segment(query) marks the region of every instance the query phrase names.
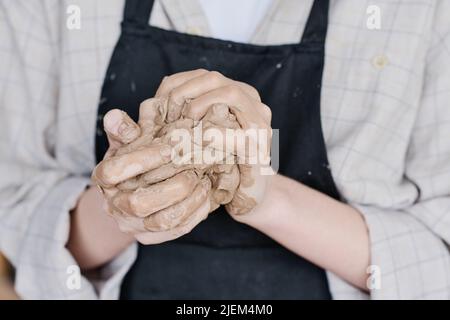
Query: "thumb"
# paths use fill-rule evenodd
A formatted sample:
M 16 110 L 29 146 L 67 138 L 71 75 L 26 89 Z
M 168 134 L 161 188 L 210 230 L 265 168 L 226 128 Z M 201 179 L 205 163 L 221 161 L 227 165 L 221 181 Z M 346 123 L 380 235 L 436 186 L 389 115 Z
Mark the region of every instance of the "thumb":
M 141 134 L 141 130 L 139 126 L 124 112 L 118 109 L 114 109 L 105 114 L 103 123 L 110 147 L 110 149 L 118 149 L 121 145 L 129 143 L 135 140 Z

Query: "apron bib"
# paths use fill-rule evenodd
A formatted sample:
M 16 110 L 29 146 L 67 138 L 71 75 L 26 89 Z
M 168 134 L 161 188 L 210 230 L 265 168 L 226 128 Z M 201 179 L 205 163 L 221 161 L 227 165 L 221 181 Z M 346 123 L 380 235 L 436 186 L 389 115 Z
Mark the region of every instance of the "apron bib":
M 273 115 L 272 128 L 280 129 L 279 142 L 279 173 L 294 179 L 338 200 L 338 193 L 329 168 L 321 126 L 320 107 L 321 85 L 324 62 L 324 51 L 328 20 L 328 0 L 315 0 L 301 42 L 297 44 L 265 46 L 238 43 L 184 34 L 149 26 L 149 19 L 154 1 L 146 0 L 126 0 L 122 32 L 112 56 L 103 85 L 97 126 L 96 147 L 97 162 L 102 159 L 108 147 L 107 139 L 103 132 L 102 118 L 105 113 L 115 107 L 124 109 L 134 120 L 138 119 L 139 104 L 145 99 L 153 97 L 163 77 L 174 73 L 201 68 L 218 71 L 232 79 L 248 83 L 258 90 L 264 103 L 271 107 Z M 157 245 L 139 246 L 137 260 L 124 279 L 120 298 L 127 299 L 331 299 L 325 271 L 296 255 L 258 231 L 234 221 L 221 206 L 190 233 L 176 240 Z

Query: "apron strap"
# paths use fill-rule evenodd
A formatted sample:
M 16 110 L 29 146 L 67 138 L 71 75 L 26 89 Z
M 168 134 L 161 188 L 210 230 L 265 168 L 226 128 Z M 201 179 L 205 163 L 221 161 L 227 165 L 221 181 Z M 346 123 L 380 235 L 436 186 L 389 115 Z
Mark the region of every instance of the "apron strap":
M 137 24 L 143 26 L 148 26 L 151 13 L 153 8 L 154 0 L 126 0 L 124 12 L 124 21 Z
M 321 42 L 325 43 L 328 25 L 329 0 L 314 0 L 314 1 L 306 26 L 300 43 L 313 42 Z
M 325 42 L 327 33 L 328 23 L 329 0 L 314 0 L 314 1 L 306 26 L 300 43 L 313 42 Z M 124 14 L 124 21 L 135 23 L 142 26 L 146 26 L 148 25 L 154 2 L 154 0 L 126 0 Z

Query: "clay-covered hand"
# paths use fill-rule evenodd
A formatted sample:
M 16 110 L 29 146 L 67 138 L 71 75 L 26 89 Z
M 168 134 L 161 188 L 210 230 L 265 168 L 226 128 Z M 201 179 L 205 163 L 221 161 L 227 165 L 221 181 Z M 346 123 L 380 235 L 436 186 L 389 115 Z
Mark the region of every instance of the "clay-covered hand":
M 213 144 L 200 138 L 200 141 L 194 141 L 194 131 L 200 128 L 206 133 L 211 129 L 220 130 L 240 128 L 238 122 L 225 105 L 217 105 L 209 109 L 201 122 L 182 117 L 170 123 L 167 118 L 168 110 L 167 98 L 147 99 L 141 104 L 139 124 L 141 135 L 132 142 L 120 146 L 94 169 L 93 178 L 105 191 L 113 209 L 128 220 L 140 225 L 142 219 L 145 230 L 154 232 L 169 231 L 183 224 L 191 216 L 195 217 L 198 206 L 207 202 L 203 208 L 208 208 L 207 214 L 223 204 L 228 204 L 233 198 L 240 182 L 239 170 L 235 162 L 235 156 L 230 153 L 231 163 L 225 163 L 225 153 L 220 150 L 215 150 Z M 196 152 L 202 153 L 209 148 L 216 156 L 211 163 L 195 162 Z M 153 150 L 170 147 L 172 155 L 163 161 Z M 187 134 L 188 138 L 183 144 L 175 138 L 181 133 Z M 180 151 L 184 155 L 177 161 L 177 156 Z
M 157 92 L 157 98 L 145 100 L 141 105 L 139 121 L 136 125 L 126 114 L 118 110 L 113 110 L 105 116 L 105 126 L 111 146 L 104 159 L 94 170 L 93 179 L 102 189 L 106 197 L 109 211 L 116 219 L 123 231 L 134 234 L 139 241 L 148 244 L 171 240 L 188 232 L 218 206 L 223 204 L 232 215 L 237 217 L 252 210 L 263 197 L 267 177 L 261 175 L 259 162 L 249 163 L 250 157 L 264 158 L 270 154 L 270 109 L 262 104 L 256 90 L 248 85 L 228 79 L 217 73 L 203 70 L 196 70 L 166 77 Z M 224 132 L 228 130 L 265 129 L 269 144 L 261 148 L 261 140 L 256 141 L 257 148 L 249 153 L 246 146 L 222 143 L 218 140 L 204 139 L 203 135 L 209 128 Z M 191 136 L 200 125 L 203 131 L 200 141 L 191 140 L 191 152 L 181 155 L 185 162 L 174 161 L 174 154 L 178 155 L 177 145 L 172 135 L 179 129 L 185 129 Z M 202 152 L 209 149 L 216 154 L 215 163 L 198 163 L 194 161 L 196 150 Z M 132 135 L 124 123 L 129 123 L 134 130 Z M 119 134 L 111 128 L 114 122 L 119 129 Z M 254 139 L 254 135 L 248 135 L 247 139 Z
M 237 122 L 239 127 L 245 134 L 246 144 L 232 143 L 226 141 L 215 146 L 213 140 L 208 146 L 214 148 L 223 149 L 225 153 L 233 153 L 238 160 L 239 185 L 230 202 L 225 205 L 228 212 L 238 220 L 240 216 L 251 212 L 263 199 L 271 171 L 269 164 L 272 133 L 271 124 L 271 111 L 269 107 L 262 103 L 259 95 L 256 89 L 247 84 L 230 79 L 217 72 L 199 69 L 175 74 L 164 79 L 157 92 L 156 97 L 168 97 L 168 107 L 167 118 L 173 121 L 180 118 L 191 119 L 195 121 L 203 121 L 208 118 L 212 108 L 223 105 L 228 106 L 229 110 Z M 249 147 L 251 144 L 254 148 Z
M 131 190 L 127 189 L 121 190 L 120 185 L 142 174 L 165 165 L 169 163 L 171 158 L 171 146 L 161 141 L 154 142 L 152 133 L 158 130 L 159 113 L 156 105 L 146 103 L 141 106 L 139 124 L 135 123 L 126 113 L 116 109 L 105 114 L 104 125 L 110 145 L 103 161 L 98 164 L 92 175 L 92 179 L 101 189 L 105 197 L 105 209 L 116 221 L 120 229 L 124 232 L 134 235 L 137 240 L 144 244 L 155 244 L 175 239 L 187 233 L 208 215 L 210 211 L 210 204 L 207 200 L 212 185 L 208 179 L 199 179 L 196 173 L 192 170 L 183 172 L 164 181 Z M 131 151 L 126 153 L 130 146 L 138 146 Z
M 125 156 L 128 157 L 138 150 L 153 148 L 158 145 L 169 145 L 172 149 L 171 161 L 153 169 L 147 170 L 143 173 L 132 172 L 133 178 L 129 178 L 120 183 L 111 180 L 110 183 L 116 185 L 119 190 L 132 192 L 142 188 L 174 178 L 179 174 L 188 171 L 194 171 L 200 181 L 206 177 L 211 181 L 210 207 L 212 211 L 220 205 L 230 203 L 239 184 L 239 171 L 237 167 L 234 154 L 228 154 L 216 148 L 213 143 L 205 139 L 210 130 L 222 131 L 228 129 L 238 129 L 239 125 L 234 115 L 232 115 L 226 105 L 214 105 L 200 122 L 180 116 L 176 120 L 169 122 L 168 117 L 168 98 L 151 98 L 141 103 L 141 119 L 152 117 L 152 121 L 139 121 L 140 126 L 143 133 L 137 140 L 121 147 L 115 152 L 115 158 Z M 203 157 L 206 152 L 215 156 L 208 161 L 197 160 L 197 156 Z M 195 138 L 198 130 L 200 139 Z M 231 161 L 226 162 L 227 155 Z M 180 136 L 186 139 L 180 141 Z M 155 218 L 148 217 L 147 221 Z

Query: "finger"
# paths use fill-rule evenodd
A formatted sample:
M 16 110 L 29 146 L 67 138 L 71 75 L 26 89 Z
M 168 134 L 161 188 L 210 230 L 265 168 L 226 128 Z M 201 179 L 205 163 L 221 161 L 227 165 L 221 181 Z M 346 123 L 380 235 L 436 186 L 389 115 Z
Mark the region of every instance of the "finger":
M 237 190 L 231 202 L 225 205 L 226 211 L 233 215 L 243 215 L 249 212 L 255 207 L 256 207 L 257 203 L 254 199 L 249 197 L 244 193 L 240 190 Z
M 264 104 L 260 103 L 255 105 L 253 104 L 249 105 L 244 103 L 239 105 L 230 105 L 230 110 L 235 116 L 242 129 L 268 128 L 270 127 L 271 123 L 271 117 L 272 117 L 270 108 Z
M 143 129 L 146 135 L 154 136 L 154 134 L 164 123 L 167 111 L 167 99 L 157 98 L 152 98 L 144 101 L 140 104 L 139 111 L 139 118 L 138 123 Z
M 165 125 L 158 133 L 158 137 L 170 136 L 173 134 L 188 133 L 193 128 L 195 124 L 193 120 L 191 119 L 180 119 L 177 121 L 173 122 L 165 124 Z
M 170 163 L 148 172 L 142 175 L 142 181 L 146 184 L 152 184 L 160 182 L 172 177 L 184 171 L 194 168 L 194 164 L 190 164 L 183 166 L 176 166 Z
M 223 171 L 221 172 L 216 172 L 216 175 L 212 175 L 214 178 L 212 189 L 214 190 L 212 196 L 215 202 L 219 204 L 225 204 L 229 203 L 232 199 L 239 185 L 240 181 L 240 177 L 238 167 L 235 165 L 219 165 L 215 171 Z M 225 170 L 220 170 L 221 168 L 225 168 Z
M 248 84 L 230 79 L 216 71 L 210 71 L 212 72 L 202 73 L 196 77 L 192 78 L 178 86 L 174 87 L 169 93 L 169 101 L 181 104 L 187 99 L 194 99 L 210 91 L 226 86 L 234 85 L 238 87 L 252 98 L 260 101 L 260 97 L 258 91 Z
M 121 232 L 134 235 L 134 234 L 146 231 L 142 219 L 134 217 L 121 215 L 121 213 L 117 211 L 111 201 L 104 201 L 103 209 L 110 217 L 114 219 L 117 225 Z
M 153 143 L 155 140 L 153 136 L 149 134 L 143 134 L 135 140 L 128 144 L 122 146 L 118 149 L 116 151 L 114 155 L 115 156 L 119 156 L 131 153 L 134 151 L 141 149 L 145 147 L 150 147 Z M 153 144 L 157 144 L 156 142 Z M 144 132 L 144 130 L 141 131 Z
M 261 98 L 259 92 L 252 86 L 244 82 L 236 81 L 233 82 L 238 85 L 241 89 L 253 99 L 259 102 L 261 102 Z
M 241 128 L 239 124 L 236 120 L 236 118 L 230 111 L 229 107 L 224 104 L 216 104 L 211 106 L 207 112 L 202 120 L 202 124 L 204 129 L 211 127 L 220 127 L 225 128 L 236 129 Z
M 114 109 L 105 114 L 103 122 L 105 131 L 107 135 L 108 141 L 111 149 L 118 149 L 121 145 L 129 143 L 137 138 L 141 134 L 140 128 L 126 113 L 118 109 Z
M 131 152 L 144 146 L 148 146 L 153 143 L 157 139 L 156 135 L 167 130 L 166 128 L 170 126 L 165 123 L 167 108 L 167 99 L 150 98 L 140 104 L 139 119 L 138 123 L 141 128 L 142 133 L 141 136 L 130 143 L 118 149 L 116 155 L 126 154 Z M 187 119 L 183 124 L 187 125 L 193 121 Z
M 181 85 L 187 81 L 198 76 L 202 74 L 208 73 L 208 71 L 204 69 L 198 69 L 194 70 L 181 72 L 168 76 L 164 77 L 154 97 L 161 97 L 168 96 L 170 92 L 175 88 Z
M 226 210 L 230 213 L 236 215 L 240 215 L 245 214 L 249 212 L 257 206 L 257 200 L 259 195 L 263 194 L 266 187 L 267 180 L 259 181 L 257 182 L 255 178 L 260 175 L 259 166 L 255 166 L 243 164 L 239 164 L 240 179 L 240 183 L 238 188 L 231 202 L 225 205 Z
M 224 76 L 220 73 L 216 71 L 210 71 L 212 72 L 203 73 L 196 77 L 189 80 L 178 86 L 173 88 L 169 93 L 168 108 L 168 120 L 169 122 L 177 120 L 180 117 L 182 109 L 186 100 L 194 99 L 210 91 L 226 86 L 234 85 L 240 88 L 244 92 L 254 99 L 260 102 L 260 97 L 256 89 L 245 83 L 235 81 Z
M 136 177 L 132 178 L 131 178 L 120 183 L 116 186 L 117 189 L 123 192 L 130 192 L 135 190 L 143 186 L 143 185 L 141 182 L 141 176 Z
M 158 183 L 174 176 L 184 171 L 195 168 L 194 164 L 190 164 L 182 166 L 177 166 L 172 163 L 169 163 L 157 168 L 143 174 L 138 177 L 132 178 L 118 184 L 117 187 L 120 191 L 133 191 L 140 187 Z
M 169 162 L 171 158 L 171 147 L 164 144 L 157 144 L 131 152 L 131 153 L 115 156 L 114 156 L 99 163 L 94 170 L 93 176 L 100 185 L 104 187 L 108 187 L 113 186 L 121 182 L 158 167 Z
M 198 184 L 192 193 L 192 194 L 182 201 L 174 205 L 148 216 L 144 220 L 144 226 L 149 231 L 166 231 L 174 228 L 184 221 L 197 209 L 206 201 L 208 200 L 208 195 L 211 188 L 211 181 L 207 178 L 203 178 Z
M 249 126 L 249 122 L 256 122 L 256 124 L 262 123 L 267 125 L 268 118 L 266 114 L 269 110 L 265 109 L 268 107 L 252 99 L 243 91 L 237 86 L 232 85 L 219 88 L 211 91 L 197 98 L 190 101 L 183 110 L 183 115 L 194 120 L 201 120 L 205 115 L 211 106 L 218 104 L 224 104 L 229 106 L 231 111 L 234 113 L 238 121 L 242 125 Z M 263 119 L 263 114 L 265 115 Z
M 193 228 L 206 218 L 211 210 L 210 203 L 209 201 L 205 201 L 187 220 L 177 227 L 173 229 L 168 231 L 156 232 L 149 232 L 141 233 L 135 236 L 138 241 L 143 244 L 155 244 L 170 241 L 178 238 L 192 231 Z
M 205 201 L 195 212 L 178 226 L 174 229 L 174 233 L 177 234 L 181 234 L 183 235 L 188 233 L 197 225 L 207 217 L 210 212 L 212 212 L 210 204 L 210 201 Z
M 136 239 L 136 240 L 142 244 L 145 245 L 151 245 L 158 244 L 174 240 L 180 236 L 169 231 L 159 232 L 153 232 L 145 231 L 134 235 Z
M 131 193 L 120 193 L 112 200 L 115 207 L 125 214 L 132 215 L 140 217 L 144 217 L 173 205 L 183 200 L 192 193 L 198 181 L 197 175 L 192 171 L 186 171 L 179 174 L 174 177 L 157 184 L 147 187 L 138 189 Z
M 121 232 L 134 235 L 146 231 L 143 220 L 144 219 L 132 216 L 126 216 L 122 214 L 119 212 L 114 212 L 114 210 L 111 214 L 112 217 L 116 222 Z

